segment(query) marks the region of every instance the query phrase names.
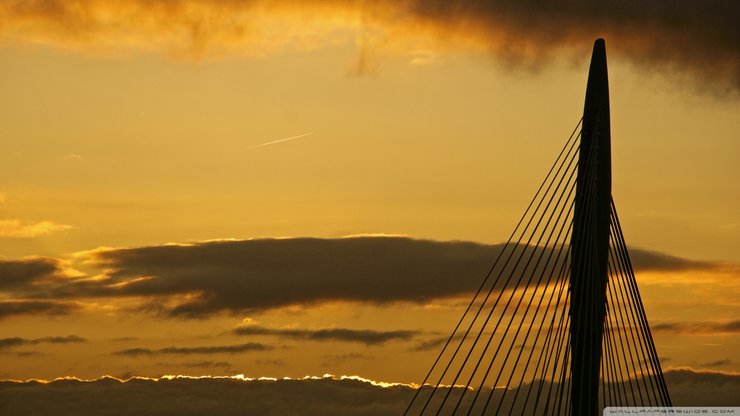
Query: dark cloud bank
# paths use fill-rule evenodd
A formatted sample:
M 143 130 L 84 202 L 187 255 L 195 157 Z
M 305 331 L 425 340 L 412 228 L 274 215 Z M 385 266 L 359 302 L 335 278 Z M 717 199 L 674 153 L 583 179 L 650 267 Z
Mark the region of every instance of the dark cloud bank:
M 0 302 L 0 319 L 11 316 L 24 315 L 66 315 L 82 308 L 77 302 L 66 301 L 32 300 L 4 300 Z
M 159 349 L 139 348 L 133 348 L 121 350 L 114 352 L 115 355 L 134 357 L 157 355 L 181 355 L 204 354 L 236 354 L 245 352 L 264 351 L 273 350 L 272 346 L 259 343 L 246 343 L 242 344 L 209 346 L 191 347 L 168 347 Z
M 2 296 L 4 293 L 12 294 L 18 291 L 25 291 L 35 287 L 50 284 L 64 276 L 61 263 L 58 259 L 42 257 L 34 257 L 18 260 L 0 260 L 0 311 L 0 319 L 10 316 L 23 315 L 65 315 L 81 308 L 77 302 L 42 299 L 8 299 Z
M 332 328 L 312 330 L 306 329 L 282 328 L 270 328 L 259 326 L 245 326 L 234 329 L 232 332 L 237 335 L 246 336 L 262 335 L 299 340 L 320 341 L 318 342 L 331 341 L 352 342 L 361 343 L 370 346 L 377 345 L 381 345 L 389 341 L 405 340 L 409 340 L 419 334 L 419 331 L 405 330 L 387 331 L 363 330 L 344 328 Z
M 26 286 L 40 280 L 52 278 L 60 274 L 60 265 L 57 260 L 48 258 L 38 257 L 18 260 L 0 260 L 0 291 L 4 291 Z
M 199 56 L 223 48 L 246 52 L 271 42 L 252 17 L 269 15 L 279 23 L 282 13 L 303 13 L 306 20 L 330 23 L 344 16 L 362 21 L 355 23 L 381 29 L 386 37 L 385 42 L 393 43 L 395 37 L 419 36 L 426 38 L 436 35 L 443 45 L 453 45 L 457 36 L 475 40 L 498 59 L 526 65 L 538 65 L 562 56 L 587 58 L 590 45 L 596 37 L 605 37 L 612 52 L 655 73 L 666 75 L 682 73 L 699 82 L 704 90 L 737 94 L 740 84 L 740 2 L 733 0 L 408 0 L 345 1 L 325 0 L 226 1 L 218 0 L 153 2 L 146 0 L 39 0 L 0 2 L 0 14 L 3 18 L 0 35 L 33 41 L 42 38 L 45 44 L 65 46 L 73 44 L 109 45 L 136 39 L 147 49 L 172 40 Z
M 697 2 L 693 0 L 523 0 L 474 0 L 470 1 L 428 0 L 412 0 L 409 4 L 415 18 L 441 26 L 448 32 L 471 31 L 480 32 L 483 39 L 490 42 L 493 55 L 517 62 L 541 62 L 563 54 L 586 56 L 585 52 L 596 37 L 605 37 L 612 52 L 641 66 L 665 75 L 680 73 L 687 74 L 699 81 L 704 89 L 716 92 L 737 92 L 740 87 L 740 25 L 736 24 L 740 16 L 740 3 L 733 0 L 710 0 Z
M 733 320 L 724 322 L 712 321 L 678 322 L 668 322 L 651 325 L 651 329 L 656 332 L 661 332 L 677 334 L 727 334 L 740 332 L 740 320 Z
M 81 343 L 88 341 L 81 337 L 74 335 L 67 336 L 63 336 L 47 337 L 31 339 L 18 337 L 0 338 L 0 350 L 22 346 L 35 345 L 44 343 L 49 344 L 58 344 Z
M 415 391 L 405 386 L 380 387 L 365 381 L 348 379 L 338 380 L 330 378 L 301 380 L 245 381 L 231 379 L 193 379 L 153 380 L 133 379 L 123 383 L 109 377 L 91 382 L 82 382 L 75 380 L 61 380 L 46 384 L 35 382 L 0 382 L 0 413 L 5 414 L 52 414 L 61 416 L 89 414 L 122 415 L 204 415 L 230 415 L 241 414 L 264 415 L 292 415 L 363 416 L 401 414 Z M 669 370 L 665 376 L 675 405 L 739 405 L 740 375 L 732 375 L 715 372 L 698 372 L 691 370 Z M 452 397 L 460 393 L 457 388 Z
M 309 305 L 330 301 L 352 301 L 382 303 L 402 301 L 419 302 L 468 294 L 475 291 L 503 246 L 454 241 L 443 242 L 397 237 L 359 237 L 335 239 L 300 238 L 202 242 L 184 245 L 169 245 L 96 251 L 91 258 L 103 271 L 103 279 L 53 277 L 62 274 L 59 264 L 53 262 L 54 270 L 39 266 L 47 278 L 36 280 L 37 268 L 29 267 L 29 275 L 11 274 L 13 283 L 0 290 L 15 299 L 0 301 L 0 317 L 26 313 L 48 314 L 68 313 L 78 307 L 75 301 L 92 298 L 134 297 L 142 299 L 146 310 L 180 318 L 204 318 L 216 313 L 252 313 L 293 305 Z M 636 271 L 680 271 L 720 267 L 712 263 L 689 260 L 655 252 L 632 248 L 631 253 Z M 285 334 L 294 337 L 310 337 L 304 333 Z M 327 333 L 310 335 L 314 337 L 333 335 Z

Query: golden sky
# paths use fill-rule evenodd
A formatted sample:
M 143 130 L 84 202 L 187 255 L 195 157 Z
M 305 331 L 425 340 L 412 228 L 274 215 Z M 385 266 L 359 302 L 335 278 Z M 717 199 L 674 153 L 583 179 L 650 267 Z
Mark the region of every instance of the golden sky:
M 740 219 L 740 74 L 736 2 L 717 0 L 711 10 L 699 10 L 688 0 L 646 11 L 631 2 L 606 2 L 598 9 L 577 1 L 561 7 L 538 2 L 344 1 L 275 1 L 13 0 L 0 3 L 0 368 L 2 379 L 188 374 L 300 377 L 307 375 L 348 374 L 392 382 L 419 382 L 437 352 L 436 340 L 451 330 L 492 249 L 507 238 L 553 160 L 581 116 L 591 42 L 598 36 L 606 37 L 611 85 L 613 192 L 628 244 L 638 253 L 637 274 L 664 367 L 740 372 Z M 305 248 L 315 259 L 292 268 L 283 260 Z M 328 271 L 324 265 L 339 256 L 348 263 Z M 453 253 L 471 253 L 471 263 L 457 263 Z M 376 249 L 394 253 L 377 266 Z M 452 283 L 441 270 L 457 275 Z

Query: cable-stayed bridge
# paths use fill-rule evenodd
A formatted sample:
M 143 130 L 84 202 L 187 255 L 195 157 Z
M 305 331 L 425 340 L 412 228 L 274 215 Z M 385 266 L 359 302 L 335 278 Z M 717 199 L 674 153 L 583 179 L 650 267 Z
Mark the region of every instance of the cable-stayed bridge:
M 670 406 L 671 402 L 640 295 L 611 190 L 611 169 L 609 96 L 605 42 L 599 38 L 595 43 L 590 67 L 583 115 L 535 195 L 407 407 L 403 415 L 599 415 L 606 406 Z

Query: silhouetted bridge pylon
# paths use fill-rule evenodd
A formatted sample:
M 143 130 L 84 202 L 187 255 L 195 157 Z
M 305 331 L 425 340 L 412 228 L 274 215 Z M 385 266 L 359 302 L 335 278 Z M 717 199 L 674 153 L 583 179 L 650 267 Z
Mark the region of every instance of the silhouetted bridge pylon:
M 499 254 L 408 406 L 404 415 L 598 415 L 605 406 L 670 406 L 671 402 L 652 337 L 611 192 L 610 114 L 605 42 L 599 38 L 595 43 L 589 72 L 583 116 L 566 143 L 506 244 Z

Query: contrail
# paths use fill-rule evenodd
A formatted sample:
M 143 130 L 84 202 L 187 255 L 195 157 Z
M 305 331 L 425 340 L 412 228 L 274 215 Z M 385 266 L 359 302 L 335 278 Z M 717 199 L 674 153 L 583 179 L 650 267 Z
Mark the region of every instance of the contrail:
M 247 150 L 263 147 L 270 145 L 275 144 L 282 142 L 293 140 L 311 135 L 314 133 L 312 132 L 311 132 L 299 135 L 281 139 L 275 140 L 250 147 Z

